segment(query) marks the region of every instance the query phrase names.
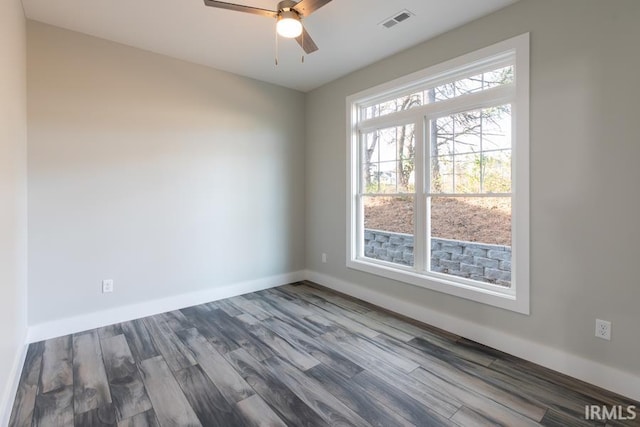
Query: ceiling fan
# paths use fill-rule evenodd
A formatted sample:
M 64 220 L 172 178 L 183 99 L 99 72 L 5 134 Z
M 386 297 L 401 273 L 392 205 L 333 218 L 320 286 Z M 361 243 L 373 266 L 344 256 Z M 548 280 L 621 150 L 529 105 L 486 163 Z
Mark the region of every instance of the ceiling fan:
M 291 0 L 284 0 L 279 2 L 276 11 L 271 10 L 242 5 L 214 0 L 204 0 L 205 5 L 213 7 L 255 14 L 277 19 L 276 29 L 278 34 L 287 38 L 295 38 L 306 54 L 309 54 L 319 49 L 302 24 L 302 20 L 332 0 L 302 0 L 298 2 Z

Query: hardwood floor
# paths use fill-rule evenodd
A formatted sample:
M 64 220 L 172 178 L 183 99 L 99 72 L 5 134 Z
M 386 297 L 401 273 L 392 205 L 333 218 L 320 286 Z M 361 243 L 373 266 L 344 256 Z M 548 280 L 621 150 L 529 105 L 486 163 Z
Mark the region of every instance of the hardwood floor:
M 305 282 L 223 300 L 33 344 L 29 347 L 9 426 L 332 426 L 592 426 L 606 423 L 585 420 L 585 405 L 636 405 L 640 413 L 639 403 L 473 342 Z M 608 426 L 640 425 L 640 420 L 609 422 Z

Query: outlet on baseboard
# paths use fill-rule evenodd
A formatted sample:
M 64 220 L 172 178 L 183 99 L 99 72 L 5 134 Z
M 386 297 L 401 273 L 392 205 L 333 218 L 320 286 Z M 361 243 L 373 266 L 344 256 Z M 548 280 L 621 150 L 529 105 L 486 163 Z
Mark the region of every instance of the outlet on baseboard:
M 602 339 L 609 340 L 611 339 L 611 322 L 599 319 L 596 319 L 596 325 L 595 336 Z
M 111 279 L 106 279 L 102 281 L 102 292 L 105 293 L 109 293 L 113 292 L 114 288 L 114 281 Z

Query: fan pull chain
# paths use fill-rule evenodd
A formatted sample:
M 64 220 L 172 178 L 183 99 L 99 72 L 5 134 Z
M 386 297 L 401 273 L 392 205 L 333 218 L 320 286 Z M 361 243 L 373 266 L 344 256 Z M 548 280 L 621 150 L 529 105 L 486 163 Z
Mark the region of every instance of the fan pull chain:
M 303 51 L 301 58 L 301 63 L 304 63 L 305 56 L 304 53 L 304 35 L 305 31 L 304 30 L 304 26 L 303 29 L 301 36 Z
M 275 33 L 275 65 L 278 66 L 278 35 L 277 30 L 273 33 Z

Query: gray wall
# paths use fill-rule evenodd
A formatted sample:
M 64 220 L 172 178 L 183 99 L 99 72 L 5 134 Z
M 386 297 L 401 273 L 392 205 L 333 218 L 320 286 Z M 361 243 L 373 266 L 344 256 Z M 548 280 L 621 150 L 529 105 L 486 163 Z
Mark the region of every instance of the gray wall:
M 306 160 L 306 256 L 309 269 L 448 314 L 639 375 L 640 342 L 638 338 L 640 286 L 637 243 L 640 239 L 638 184 L 640 180 L 640 130 L 637 117 L 640 95 L 638 42 L 640 38 L 640 3 L 636 0 L 522 0 L 516 4 L 321 87 L 307 95 Z M 530 30 L 531 34 L 531 311 L 530 317 L 347 269 L 346 261 L 346 127 L 345 96 Z M 607 342 L 593 337 L 596 317 L 612 321 L 613 341 Z M 328 264 L 321 264 L 321 252 L 328 253 Z
M 26 50 L 25 21 L 19 0 L 0 1 L 0 424 L 2 423 L 3 409 L 2 404 L 9 403 L 11 389 L 10 376 L 17 357 L 23 349 L 26 330 L 26 292 L 27 266 L 26 253 L 27 225 L 26 146 L 27 142 L 26 129 Z
M 29 324 L 37 323 L 294 271 L 304 268 L 304 94 L 31 21 L 28 25 L 29 237 Z M 115 293 L 101 295 L 101 279 L 115 280 Z

